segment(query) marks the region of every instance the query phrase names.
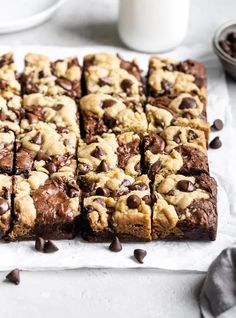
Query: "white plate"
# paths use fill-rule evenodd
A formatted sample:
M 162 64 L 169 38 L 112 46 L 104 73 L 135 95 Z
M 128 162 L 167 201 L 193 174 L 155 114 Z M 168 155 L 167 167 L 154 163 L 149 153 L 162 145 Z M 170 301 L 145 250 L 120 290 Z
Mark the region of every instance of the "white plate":
M 0 34 L 16 32 L 30 28 L 38 25 L 44 22 L 50 18 L 53 14 L 62 4 L 66 0 L 8 0 L 6 1 L 0 0 L 1 7 L 0 14 Z

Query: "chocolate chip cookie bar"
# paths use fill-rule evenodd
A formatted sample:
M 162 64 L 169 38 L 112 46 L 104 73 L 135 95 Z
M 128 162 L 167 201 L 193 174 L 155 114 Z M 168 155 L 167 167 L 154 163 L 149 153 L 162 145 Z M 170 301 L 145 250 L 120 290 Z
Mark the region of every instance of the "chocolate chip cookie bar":
M 101 242 L 111 240 L 115 235 L 125 241 L 147 241 L 151 240 L 151 209 L 150 205 L 151 201 L 150 197 L 149 180 L 147 176 L 143 175 L 135 179 L 131 177 L 126 178 L 119 170 L 113 172 L 105 173 L 98 177 L 94 175 L 98 185 L 100 186 L 96 191 L 95 195 L 89 196 L 84 199 L 82 222 L 82 236 L 87 240 L 94 242 Z
M 46 96 L 40 93 L 34 93 L 36 94 L 24 95 L 23 99 L 23 103 L 24 115 L 21 121 L 21 128 L 25 130 L 31 125 L 41 122 L 52 123 L 56 125 L 57 129 L 63 130 L 67 130 L 76 133 L 76 135 L 80 136 L 79 123 L 79 115 L 76 104 L 74 100 L 67 96 L 60 95 L 54 96 Z
M 1 96 L 5 98 L 5 95 L 9 100 L 10 96 L 16 95 L 20 95 L 21 91 L 21 86 L 18 79 L 19 75 L 16 71 L 13 55 L 12 53 L 7 53 L 0 56 L 0 92 Z
M 11 219 L 11 205 L 12 195 L 11 197 L 12 191 L 12 177 L 5 174 L 0 174 L 0 238 L 1 238 L 6 235 L 6 234 L 10 227 Z
M 13 132 L 1 122 L 0 123 L 0 173 L 12 174 L 13 170 L 14 152 L 14 148 L 15 136 Z
M 144 92 L 144 88 L 142 83 L 141 72 L 137 64 L 134 60 L 130 62 L 125 60 L 119 56 L 114 55 L 105 53 L 99 53 L 97 54 L 91 54 L 84 57 L 84 78 L 86 90 L 86 94 L 95 93 L 101 93 L 116 96 L 124 100 L 126 100 L 130 98 L 134 98 L 142 103 L 145 99 Z
M 121 168 L 127 175 L 136 176 L 141 175 L 141 163 L 140 146 L 141 142 L 140 137 L 136 134 L 132 132 L 127 132 L 116 136 L 116 135 L 112 133 L 105 133 L 100 136 L 95 136 L 91 138 L 89 142 L 80 141 L 78 148 L 77 154 L 78 162 L 78 175 L 84 175 L 90 172 L 105 172 L 117 168 Z
M 94 135 L 98 135 L 107 132 L 121 133 L 123 132 L 132 131 L 137 133 L 142 134 L 147 130 L 147 122 L 143 107 L 141 103 L 134 99 L 131 99 L 124 101 L 106 94 L 99 93 L 95 94 L 90 94 L 81 98 L 80 103 L 80 109 L 82 114 L 85 132 L 87 139 Z
M 80 191 L 75 179 L 65 174 L 60 174 L 60 176 L 52 177 L 51 178 L 43 172 L 37 171 L 33 171 L 25 175 L 14 176 L 13 190 L 14 194 L 14 211 L 12 228 L 8 236 L 8 240 L 24 240 L 33 239 L 39 236 L 45 239 L 72 239 L 76 233 L 76 224 L 78 217 L 80 214 Z
M 152 239 L 163 239 L 167 238 L 178 239 L 209 240 L 213 240 L 216 238 L 217 226 L 216 189 L 216 181 L 207 174 L 203 173 L 196 176 L 185 176 L 177 174 L 171 174 L 166 177 L 159 175 L 156 176 L 153 190 L 154 196 L 154 200 L 152 222 Z
M 153 180 L 157 174 L 162 174 L 160 175 L 166 176 L 170 174 L 178 173 L 186 175 L 194 175 L 202 173 L 202 172 L 209 173 L 208 160 L 206 154 L 197 148 L 196 148 L 194 144 L 186 143 L 179 144 L 175 143 L 174 147 L 169 147 L 170 140 L 165 139 L 159 135 L 154 133 L 150 133 L 143 138 L 143 144 L 145 163 L 145 170 L 151 180 Z
M 45 95 L 55 96 L 58 95 L 66 95 L 76 100 L 76 101 L 80 99 L 81 93 L 81 68 L 78 61 L 77 57 L 70 57 L 59 60 L 52 62 L 50 60 L 47 56 L 36 54 L 29 53 L 25 57 L 25 65 L 22 78 L 22 84 L 23 94 L 41 93 Z
M 159 57 L 151 57 L 149 63 L 149 68 L 147 81 L 148 89 L 148 95 L 154 97 L 158 103 L 159 98 L 162 100 L 163 96 L 167 96 L 171 100 L 183 93 L 198 97 L 201 102 L 205 106 L 207 101 L 206 86 L 206 80 L 207 76 L 205 67 L 200 63 L 192 60 L 188 60 L 178 63 L 170 59 Z
M 16 157 L 15 170 L 17 174 L 33 171 L 40 171 L 49 174 L 54 174 L 60 172 L 67 172 L 74 175 L 76 170 L 76 146 L 77 142 L 76 133 L 63 127 L 57 126 L 55 124 L 42 122 L 30 125 L 27 129 L 26 127 L 21 134 L 17 135 L 16 152 Z

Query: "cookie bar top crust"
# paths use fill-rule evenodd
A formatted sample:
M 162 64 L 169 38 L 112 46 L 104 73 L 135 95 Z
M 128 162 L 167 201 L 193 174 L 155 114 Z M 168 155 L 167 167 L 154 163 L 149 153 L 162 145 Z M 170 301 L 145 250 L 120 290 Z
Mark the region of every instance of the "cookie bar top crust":
M 207 174 L 201 174 L 197 176 L 191 176 L 187 177 L 182 175 L 169 175 L 165 178 L 160 175 L 155 176 L 154 191 L 155 202 L 153 208 L 153 222 L 152 235 L 154 239 L 170 237 L 177 238 L 214 240 L 216 236 L 217 222 L 216 195 L 216 181 Z
M 49 58 L 43 55 L 30 53 L 25 56 L 25 65 L 22 78 L 23 92 L 25 94 L 37 93 L 41 93 L 45 95 L 66 95 L 77 100 L 81 97 L 81 68 L 78 61 L 77 57 L 70 57 L 55 61 L 56 62 L 51 62 Z
M 36 94 L 24 95 L 23 100 L 24 117 L 21 122 L 21 128 L 25 129 L 31 125 L 40 122 L 51 123 L 55 124 L 57 128 L 66 129 L 75 132 L 80 137 L 79 124 L 79 115 L 75 101 L 69 97 L 65 96 L 45 96 L 40 93 Z
M 78 161 L 78 175 L 83 175 L 91 171 L 98 172 L 103 172 L 108 171 L 114 169 L 118 167 L 122 169 L 126 174 L 134 176 L 141 174 L 141 165 L 140 144 L 141 142 L 140 137 L 132 132 L 128 132 L 117 136 L 115 134 L 111 134 L 105 133 L 101 136 L 95 136 L 87 143 L 81 141 L 78 147 L 78 151 L 77 155 Z
M 123 99 L 135 98 L 142 103 L 145 99 L 144 92 L 144 88 L 141 79 L 141 72 L 138 66 L 135 61 L 131 61 L 131 62 L 123 60 L 120 56 L 117 56 L 105 53 L 94 54 L 88 55 L 84 57 L 84 77 L 87 94 L 94 93 L 102 93 L 117 96 Z
M 142 134 L 147 130 L 147 122 L 145 114 L 141 103 L 134 99 L 123 101 L 106 94 L 96 93 L 98 94 L 91 94 L 81 98 L 80 103 L 80 109 L 82 113 L 83 117 L 85 131 L 88 137 L 97 134 L 101 134 L 105 132 L 109 132 L 120 133 L 128 131 L 132 131 L 137 133 Z
M 159 57 L 151 57 L 149 62 L 148 81 L 148 89 L 149 95 L 154 97 L 158 99 L 158 97 L 165 95 L 171 96 L 171 98 L 182 93 L 190 94 L 194 96 L 198 96 L 202 103 L 206 105 L 207 100 L 206 93 L 206 80 L 207 76 L 205 67 L 201 63 L 191 60 L 187 60 L 183 62 L 178 63 L 170 59 Z
M 16 155 L 16 170 L 17 174 L 33 170 L 42 171 L 49 174 L 62 171 L 67 171 L 74 174 L 76 169 L 76 147 L 77 141 L 76 134 L 64 128 L 62 129 L 53 124 L 49 124 L 42 122 L 30 126 L 17 136 Z
M 84 199 L 84 226 L 83 237 L 90 241 L 106 241 L 111 239 L 115 235 L 119 236 L 122 240 L 130 240 L 147 241 L 151 239 L 151 214 L 150 199 L 149 180 L 146 175 L 142 175 L 135 180 L 130 180 L 128 186 L 128 181 L 126 181 L 126 187 L 130 189 L 125 190 L 117 195 L 117 186 L 116 182 L 112 185 L 115 186 L 116 196 L 109 195 L 107 196 L 102 194 L 88 197 Z
M 9 230 L 11 222 L 11 204 L 12 184 L 12 177 L 4 174 L 0 174 L 0 238 L 2 238 L 6 233 Z
M 32 239 L 38 236 L 44 237 L 46 239 L 69 239 L 75 237 L 75 222 L 80 213 L 80 190 L 75 180 L 66 174 L 55 177 L 49 178 L 46 173 L 33 171 L 29 173 L 28 176 L 21 175 L 14 177 L 14 192 L 15 196 L 14 203 L 14 217 L 12 229 L 8 236 L 10 240 L 19 240 Z

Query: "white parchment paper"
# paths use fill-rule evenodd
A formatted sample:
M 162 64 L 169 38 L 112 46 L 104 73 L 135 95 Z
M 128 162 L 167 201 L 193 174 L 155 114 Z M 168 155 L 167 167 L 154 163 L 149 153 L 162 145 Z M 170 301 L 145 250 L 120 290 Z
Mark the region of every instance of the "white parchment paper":
M 84 267 L 129 268 L 137 267 L 156 268 L 170 270 L 183 270 L 206 271 L 214 258 L 225 248 L 233 244 L 236 240 L 236 125 L 233 121 L 227 88 L 223 71 L 218 61 L 211 52 L 207 53 L 201 44 L 189 47 L 182 47 L 168 54 L 168 57 L 181 60 L 188 58 L 198 59 L 206 65 L 209 77 L 208 88 L 209 92 L 208 117 L 210 123 L 217 118 L 221 118 L 225 125 L 223 130 L 217 133 L 212 133 L 211 138 L 217 135 L 221 137 L 223 144 L 222 148 L 215 150 L 209 150 L 209 158 L 211 171 L 218 183 L 218 203 L 219 223 L 217 240 L 213 242 L 167 242 L 131 243 L 123 244 L 123 250 L 119 253 L 111 253 L 108 249 L 108 243 L 101 244 L 88 243 L 80 239 L 69 241 L 56 241 L 59 251 L 53 254 L 43 254 L 35 251 L 33 242 L 0 243 L 0 270 L 9 270 L 15 267 L 27 270 L 58 270 Z M 81 62 L 83 55 L 99 51 L 116 53 L 118 52 L 128 59 L 135 57 L 144 71 L 147 69 L 149 55 L 133 52 L 118 48 L 106 47 L 82 47 L 74 48 L 64 47 L 18 46 L 13 47 L 5 46 L 0 46 L 0 54 L 10 50 L 14 52 L 17 65 L 22 70 L 24 55 L 28 52 L 34 52 L 49 55 L 52 60 L 66 56 L 77 55 Z M 147 256 L 143 265 L 138 264 L 132 257 L 134 248 L 143 248 L 147 250 Z

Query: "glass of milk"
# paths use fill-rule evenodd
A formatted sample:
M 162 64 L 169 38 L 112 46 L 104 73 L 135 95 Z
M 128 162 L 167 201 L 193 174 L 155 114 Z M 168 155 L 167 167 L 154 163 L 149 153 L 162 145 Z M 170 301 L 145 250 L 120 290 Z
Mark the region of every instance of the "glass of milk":
M 186 34 L 188 26 L 189 8 L 189 0 L 120 0 L 119 7 L 119 12 L 118 31 L 121 38 L 124 43 L 125 44 L 132 49 L 145 52 L 159 52 L 171 50 L 178 46 L 183 40 Z

